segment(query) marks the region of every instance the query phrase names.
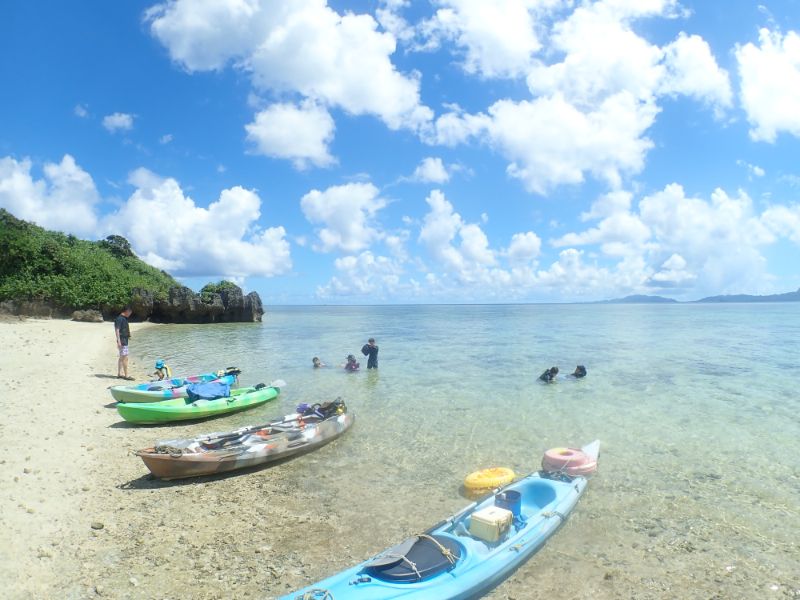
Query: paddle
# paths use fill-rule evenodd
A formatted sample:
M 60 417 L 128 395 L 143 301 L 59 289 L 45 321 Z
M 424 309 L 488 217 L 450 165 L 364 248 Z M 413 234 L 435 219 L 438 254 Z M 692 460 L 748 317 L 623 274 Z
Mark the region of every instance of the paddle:
M 269 428 L 271 430 L 283 433 L 297 429 L 296 424 L 295 426 L 289 425 L 281 426 L 284 420 L 283 419 L 261 425 L 257 425 L 245 428 L 238 431 L 225 434 L 201 442 L 202 445 L 208 447 L 217 446 L 221 447 L 235 442 L 241 440 L 248 435 L 256 431 Z
M 221 435 L 215 438 L 200 442 L 208 446 L 220 444 L 242 438 L 251 433 L 268 427 L 281 430 L 279 425 L 284 419 L 260 425 L 256 425 L 244 428 L 237 431 Z M 261 389 L 264 387 L 274 388 L 278 389 L 286 386 L 286 382 L 281 379 L 276 379 L 267 386 L 263 384 L 259 384 L 254 388 Z M 288 426 L 283 430 L 288 431 L 294 428 L 293 426 Z

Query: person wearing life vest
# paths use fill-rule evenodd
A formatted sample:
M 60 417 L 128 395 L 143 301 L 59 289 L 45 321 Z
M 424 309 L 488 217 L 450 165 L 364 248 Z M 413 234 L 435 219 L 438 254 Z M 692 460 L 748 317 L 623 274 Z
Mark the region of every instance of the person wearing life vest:
M 171 371 L 170 367 L 166 364 L 164 360 L 158 359 L 155 364 L 155 371 L 152 375 L 158 379 L 158 381 L 171 378 Z
M 351 354 L 347 356 L 347 361 L 345 365 L 344 364 L 344 369 L 349 372 L 354 372 L 359 370 L 360 364 L 356 360 L 355 355 Z

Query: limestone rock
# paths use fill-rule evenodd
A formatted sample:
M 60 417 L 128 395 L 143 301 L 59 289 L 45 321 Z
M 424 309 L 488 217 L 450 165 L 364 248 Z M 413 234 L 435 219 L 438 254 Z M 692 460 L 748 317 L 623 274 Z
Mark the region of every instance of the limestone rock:
M 98 310 L 90 309 L 88 310 L 77 310 L 72 313 L 71 320 L 75 321 L 97 323 L 103 323 L 103 314 Z

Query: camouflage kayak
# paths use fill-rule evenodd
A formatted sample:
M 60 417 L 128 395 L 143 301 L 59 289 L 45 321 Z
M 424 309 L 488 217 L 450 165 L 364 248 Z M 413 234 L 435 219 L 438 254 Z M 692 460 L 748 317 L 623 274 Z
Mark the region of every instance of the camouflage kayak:
M 303 414 L 298 411 L 266 424 L 246 427 L 225 433 L 211 433 L 194 438 L 160 441 L 153 447 L 144 449 L 137 452 L 153 475 L 165 479 L 171 479 L 220 473 L 259 465 L 313 450 L 337 438 L 351 427 L 355 418 L 354 414 L 348 411 L 343 402 L 336 400 L 320 409 Z

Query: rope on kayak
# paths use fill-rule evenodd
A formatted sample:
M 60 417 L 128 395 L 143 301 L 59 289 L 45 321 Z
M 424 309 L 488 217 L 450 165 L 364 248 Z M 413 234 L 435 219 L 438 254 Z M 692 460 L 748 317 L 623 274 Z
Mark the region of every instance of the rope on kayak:
M 549 518 L 555 516 L 559 517 L 561 519 L 562 523 L 566 520 L 566 516 L 562 513 L 558 511 L 546 511 L 541 513 L 542 517 Z
M 333 593 L 326 589 L 319 588 L 315 588 L 306 592 L 301 596 L 296 596 L 294 600 L 335 600 Z
M 417 537 L 427 539 L 434 543 L 442 554 L 448 561 L 451 565 L 456 563 L 458 557 L 450 550 L 443 545 L 437 540 L 433 537 L 429 535 L 422 533 L 424 534 L 418 534 Z M 418 571 L 417 573 L 418 577 L 419 575 Z M 415 570 L 416 573 L 416 567 Z

